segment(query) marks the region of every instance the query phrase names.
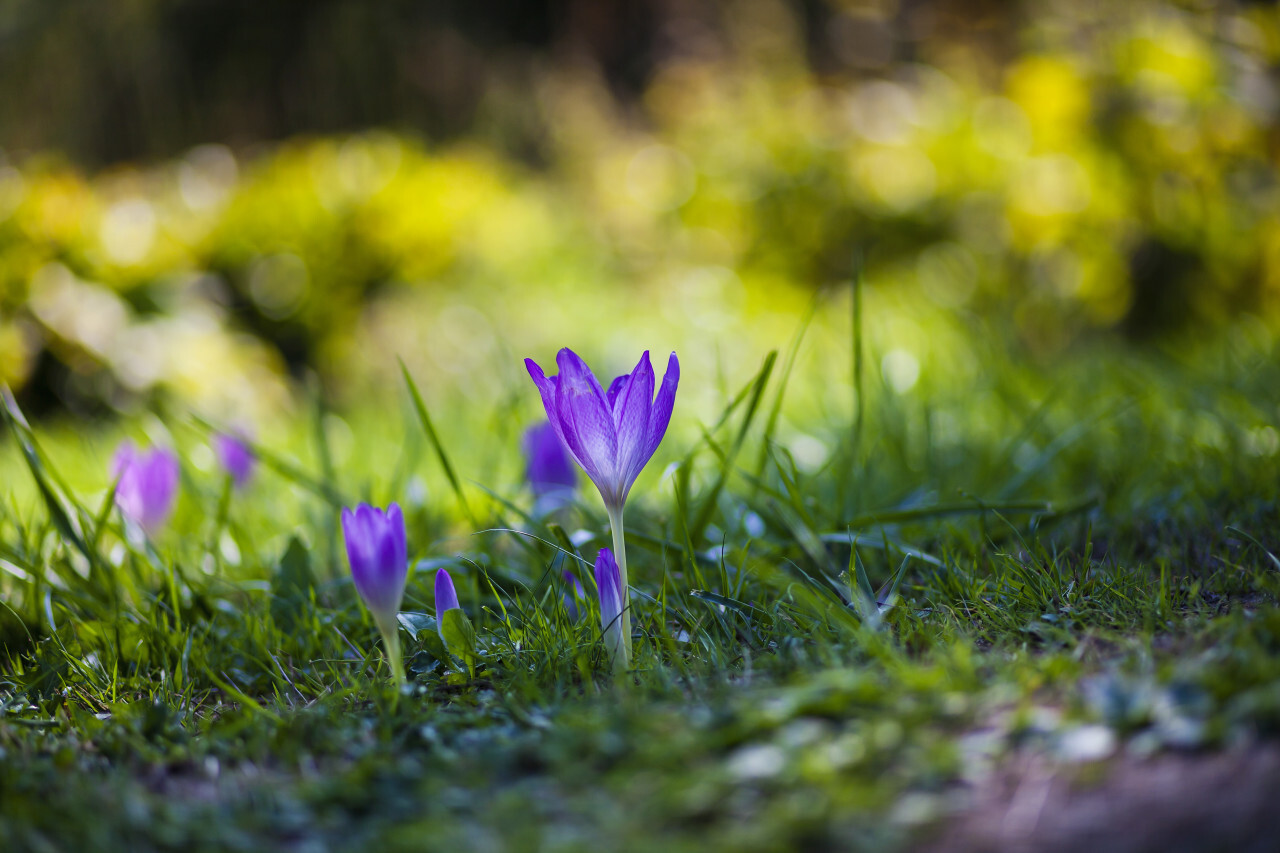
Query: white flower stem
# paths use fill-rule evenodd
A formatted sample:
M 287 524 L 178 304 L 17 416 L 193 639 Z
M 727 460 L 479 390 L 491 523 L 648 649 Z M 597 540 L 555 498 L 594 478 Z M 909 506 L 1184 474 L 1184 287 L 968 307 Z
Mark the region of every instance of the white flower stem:
M 619 570 L 622 610 L 620 620 L 620 639 L 613 663 L 616 672 L 624 672 L 630 667 L 631 651 L 631 633 L 628 577 L 624 533 L 623 506 L 614 507 L 608 506 L 608 511 L 614 547 L 614 554 Z
M 379 624 L 379 628 L 384 644 L 384 652 L 396 683 L 397 691 L 405 685 L 406 679 L 403 664 L 402 653 L 397 626 L 394 620 L 390 626 Z

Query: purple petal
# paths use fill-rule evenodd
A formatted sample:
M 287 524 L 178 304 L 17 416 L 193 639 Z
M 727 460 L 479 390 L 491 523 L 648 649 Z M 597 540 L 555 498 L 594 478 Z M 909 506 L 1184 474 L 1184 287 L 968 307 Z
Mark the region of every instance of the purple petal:
M 361 597 L 380 624 L 393 623 L 401 604 L 407 572 L 407 551 L 402 513 L 394 503 L 387 513 L 363 503 L 353 512 L 345 508 L 342 514 L 343 531 L 353 580 Z
M 560 420 L 563 437 L 567 446 L 606 498 L 619 492 L 617 468 L 617 443 L 613 421 L 603 389 L 583 360 L 566 347 L 558 353 L 557 360 L 560 369 L 556 391 L 556 412 Z
M 601 613 L 602 627 L 607 633 L 612 626 L 620 623 L 620 616 L 622 612 L 622 592 L 619 568 L 609 548 L 603 548 L 599 553 L 594 567 Z
M 600 551 L 595 566 L 595 575 L 599 598 L 602 632 L 611 657 L 617 658 L 623 642 L 628 640 L 622 636 L 623 593 L 618 565 L 609 549 L 605 548 Z
M 618 469 L 622 478 L 622 499 L 626 498 L 626 493 L 652 454 L 648 449 L 648 428 L 652 410 L 655 378 L 647 350 L 639 361 L 618 401 L 614 414 L 617 432 L 618 460 Z
M 453 609 L 461 609 L 456 590 L 450 575 L 446 569 L 441 568 L 437 572 L 435 579 L 435 605 L 438 624 L 445 611 Z
M 626 387 L 631 377 L 631 374 L 625 374 L 614 379 L 607 392 L 607 401 L 611 411 L 616 412 L 618 398 Z
M 558 382 L 558 376 L 546 377 L 540 366 L 530 358 L 525 358 L 525 364 L 528 372 L 538 389 L 549 421 L 556 434 L 567 447 L 563 426 L 558 416 L 556 403 Z
M 395 545 L 395 565 L 404 566 L 406 577 L 408 561 L 406 529 L 402 511 L 398 504 L 394 502 L 388 505 L 386 516 Z
M 679 363 L 676 355 L 673 351 L 670 356 L 666 372 L 654 403 L 648 426 L 648 441 L 646 463 L 660 444 L 667 430 L 673 410 L 679 378 Z

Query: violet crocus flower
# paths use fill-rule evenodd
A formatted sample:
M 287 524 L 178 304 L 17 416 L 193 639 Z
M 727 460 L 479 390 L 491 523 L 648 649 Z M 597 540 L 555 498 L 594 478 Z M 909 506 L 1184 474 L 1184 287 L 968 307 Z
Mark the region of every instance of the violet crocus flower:
M 341 517 L 348 558 L 355 586 L 373 617 L 383 639 L 387 657 L 398 685 L 405 681 L 398 632 L 398 614 L 403 596 L 408 567 L 407 544 L 404 520 L 400 507 L 392 502 L 385 511 L 362 503 L 354 511 L 344 507 Z
M 565 347 L 557 355 L 558 375 L 549 378 L 532 359 L 526 359 L 525 364 L 540 393 L 548 419 L 563 444 L 597 487 L 607 508 L 621 510 L 633 483 L 664 437 L 671 417 L 679 378 L 679 362 L 673 352 L 655 400 L 655 376 L 647 350 L 642 356 L 634 371 L 614 379 L 606 393 L 584 361 Z
M 434 583 L 437 629 L 442 641 L 446 642 L 444 632 L 444 612 L 453 609 L 460 609 L 459 601 L 454 584 L 450 575 L 446 569 L 441 568 L 437 570 Z
M 602 631 L 606 646 L 615 669 L 624 671 L 629 663 L 628 638 L 623 634 L 626 621 L 624 589 L 619 567 L 608 547 L 600 550 L 595 565 L 595 577 L 598 591 Z
M 584 361 L 566 347 L 557 354 L 558 375 L 549 378 L 531 358 L 524 362 L 541 395 L 547 417 L 566 448 L 598 488 L 609 516 L 621 590 L 621 668 L 627 668 L 630 649 L 630 624 L 623 516 L 625 501 L 636 478 L 657 449 L 670 423 L 679 379 L 679 363 L 674 351 L 670 356 L 668 366 L 655 399 L 655 376 L 647 350 L 631 373 L 614 379 L 606 393 Z
M 545 422 L 529 428 L 524 434 L 522 444 L 527 462 L 526 477 L 535 496 L 541 498 L 549 494 L 571 492 L 576 486 L 577 478 L 573 463 L 568 451 L 551 423 Z
M 234 485 L 239 488 L 247 484 L 252 475 L 256 459 L 247 441 L 240 435 L 224 433 L 215 436 L 213 443 L 215 452 L 222 466 L 232 478 Z
M 140 451 L 127 441 L 116 450 L 111 469 L 112 476 L 116 478 L 115 500 L 123 515 L 149 535 L 153 535 L 165 523 L 173 508 L 179 484 L 179 464 L 177 456 L 170 450 L 157 447 L 147 451 Z

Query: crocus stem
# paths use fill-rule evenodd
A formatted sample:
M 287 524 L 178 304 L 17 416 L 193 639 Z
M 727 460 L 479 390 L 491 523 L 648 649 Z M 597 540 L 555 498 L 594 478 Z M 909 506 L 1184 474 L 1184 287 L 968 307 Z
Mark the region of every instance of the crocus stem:
M 607 507 L 613 540 L 615 558 L 618 566 L 621 591 L 622 608 L 621 619 L 621 639 L 618 652 L 614 660 L 615 671 L 623 672 L 629 669 L 631 654 L 631 636 L 628 577 L 624 534 L 623 507 Z
M 390 631 L 380 626 L 380 630 L 384 644 L 385 655 L 393 674 L 396 684 L 397 690 L 403 686 L 406 680 L 398 631 L 393 627 Z

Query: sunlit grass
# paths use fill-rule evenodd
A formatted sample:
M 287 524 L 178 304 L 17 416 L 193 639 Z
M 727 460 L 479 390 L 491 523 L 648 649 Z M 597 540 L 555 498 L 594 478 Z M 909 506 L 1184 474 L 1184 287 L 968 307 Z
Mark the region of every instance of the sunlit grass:
M 2 550 L 5 790 L 0 839 L 23 846 L 38 838 L 112 846 L 316 841 L 343 848 L 429 835 L 471 846 L 487 840 L 531 847 L 567 833 L 587 845 L 764 848 L 807 841 L 872 846 L 904 839 L 953 806 L 964 782 L 1014 744 L 1065 751 L 1074 725 L 1099 721 L 1136 749 L 1227 744 L 1274 728 L 1275 560 L 1275 366 L 1268 350 L 1233 344 L 1203 349 L 1189 366 L 1115 349 L 1088 349 L 1045 368 L 1000 359 L 975 339 L 972 383 L 949 388 L 921 372 L 917 392 L 896 390 L 877 344 L 852 335 L 801 358 L 813 329 L 796 325 L 792 345 L 768 355 L 705 417 L 679 397 L 671 436 L 635 491 L 627 518 L 636 647 L 631 674 L 612 676 L 600 633 L 589 564 L 610 538 L 604 508 L 588 487 L 574 503 L 540 516 L 520 480 L 519 432 L 537 406 L 534 389 L 512 383 L 507 407 L 448 407 L 406 384 L 394 405 L 335 413 L 320 405 L 256 440 L 262 460 L 248 489 L 234 492 L 207 449 L 213 424 L 174 408 L 127 431 L 173 443 L 183 459 L 182 497 L 172 523 L 149 542 L 129 534 L 112 507 L 106 464 L 116 438 L 26 425 L 11 402 L 7 414 Z M 401 632 L 411 687 L 398 702 L 370 620 L 346 575 L 337 510 L 360 499 L 405 506 L 411 561 Z M 474 668 L 449 654 L 436 639 L 431 578 L 446 566 L 479 638 Z M 565 568 L 587 587 L 575 622 L 566 604 Z M 861 415 L 848 376 L 856 346 L 864 347 Z M 980 751 L 972 734 L 995 727 Z

